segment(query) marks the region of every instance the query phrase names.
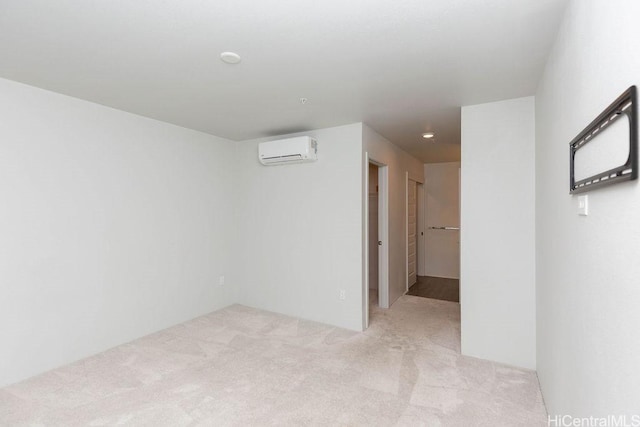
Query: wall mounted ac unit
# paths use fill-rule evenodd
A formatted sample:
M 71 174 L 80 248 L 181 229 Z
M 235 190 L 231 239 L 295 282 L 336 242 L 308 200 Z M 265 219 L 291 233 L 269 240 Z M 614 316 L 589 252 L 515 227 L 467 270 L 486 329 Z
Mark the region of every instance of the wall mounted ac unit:
M 317 160 L 317 143 L 316 139 L 306 136 L 297 137 L 280 140 L 265 142 L 259 144 L 259 161 L 264 165 L 278 165 L 292 163 L 312 162 Z

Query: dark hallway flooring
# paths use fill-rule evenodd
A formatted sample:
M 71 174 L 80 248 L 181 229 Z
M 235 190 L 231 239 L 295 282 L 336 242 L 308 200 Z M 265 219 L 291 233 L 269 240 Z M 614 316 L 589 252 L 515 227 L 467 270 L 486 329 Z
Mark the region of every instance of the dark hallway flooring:
M 419 296 L 422 297 L 448 301 L 459 302 L 459 279 L 453 279 L 425 276 L 417 276 L 417 282 L 409 288 L 407 295 Z

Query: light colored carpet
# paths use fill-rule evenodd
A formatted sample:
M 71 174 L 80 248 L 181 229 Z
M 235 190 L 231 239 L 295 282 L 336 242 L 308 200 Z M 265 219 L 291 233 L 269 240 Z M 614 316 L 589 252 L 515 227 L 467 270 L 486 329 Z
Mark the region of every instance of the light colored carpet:
M 372 309 L 371 327 L 363 334 L 237 305 L 224 309 L 0 390 L 0 426 L 95 426 L 108 425 L 161 426 L 252 426 L 273 425 L 388 426 L 546 426 L 546 415 L 535 373 L 459 355 L 459 304 L 404 295 L 390 310 Z

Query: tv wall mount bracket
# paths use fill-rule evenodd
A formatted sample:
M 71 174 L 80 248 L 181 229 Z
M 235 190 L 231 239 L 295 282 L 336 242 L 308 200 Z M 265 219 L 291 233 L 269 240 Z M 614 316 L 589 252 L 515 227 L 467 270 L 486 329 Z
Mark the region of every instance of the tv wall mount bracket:
M 631 86 L 570 142 L 570 194 L 581 193 L 597 188 L 625 181 L 636 180 L 638 176 L 638 125 L 637 121 L 638 111 L 636 86 Z M 576 181 L 575 176 L 575 155 L 579 150 L 592 141 L 611 125 L 625 116 L 629 119 L 629 148 L 627 160 L 624 164 L 609 170 L 597 173 L 589 177 Z

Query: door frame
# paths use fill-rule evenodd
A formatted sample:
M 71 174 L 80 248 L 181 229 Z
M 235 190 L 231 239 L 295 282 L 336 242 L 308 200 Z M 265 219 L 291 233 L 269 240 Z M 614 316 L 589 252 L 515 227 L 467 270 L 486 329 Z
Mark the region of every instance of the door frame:
M 368 224 L 369 214 L 368 202 L 369 186 L 368 169 L 370 163 L 378 167 L 378 238 L 382 243 L 378 249 L 378 305 L 382 308 L 389 308 L 389 302 L 389 197 L 388 190 L 389 174 L 388 165 L 371 158 L 367 152 L 365 152 L 363 172 L 363 178 L 364 182 L 363 189 L 363 255 L 364 259 L 363 266 L 363 330 L 369 327 L 369 228 Z

